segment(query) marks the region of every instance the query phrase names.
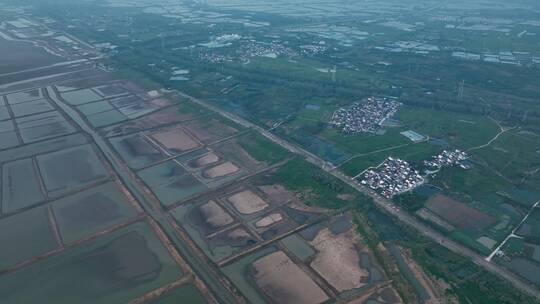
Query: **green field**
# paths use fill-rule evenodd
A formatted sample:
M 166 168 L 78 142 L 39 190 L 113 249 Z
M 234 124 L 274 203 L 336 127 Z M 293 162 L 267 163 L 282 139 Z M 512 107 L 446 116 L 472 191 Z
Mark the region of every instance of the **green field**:
M 295 158 L 278 169 L 272 177 L 275 183 L 281 183 L 287 188 L 298 193 L 304 202 L 309 205 L 317 206 L 335 209 L 344 207 L 355 201 L 365 202 L 368 198 L 363 196 L 351 187 L 345 184 L 333 176 L 329 174 L 310 163 L 300 158 Z M 353 197 L 347 200 L 338 197 L 338 195 L 349 194 Z

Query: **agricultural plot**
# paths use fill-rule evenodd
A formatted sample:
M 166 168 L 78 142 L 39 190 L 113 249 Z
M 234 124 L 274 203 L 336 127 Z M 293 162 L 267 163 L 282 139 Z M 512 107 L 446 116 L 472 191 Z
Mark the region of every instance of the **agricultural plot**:
M 206 110 L 194 104 L 187 102 L 183 102 L 176 105 L 169 106 L 155 112 L 136 119 L 131 120 L 122 124 L 106 127 L 103 128 L 109 137 L 129 134 L 159 127 L 165 125 L 192 120 L 202 115 L 209 114 Z
M 2 102 L 0 98 L 0 121 L 8 119 L 12 118 L 9 112 L 8 107 L 3 104 L 3 100 Z
M 495 257 L 496 262 L 502 265 L 536 285 L 540 285 L 540 247 L 535 240 L 527 237 L 525 239 L 518 237 L 514 237 L 509 240 L 502 249 L 503 254 Z
M 316 224 L 281 240 L 280 243 L 286 248 L 287 252 L 282 251 L 273 245 L 269 246 L 236 260 L 232 263 L 221 268 L 222 272 L 227 276 L 251 303 L 318 303 L 328 301 L 329 297 L 321 286 L 311 279 L 314 274 L 308 275 L 305 271 L 316 273 L 346 298 L 354 294 L 368 290 L 383 279 L 383 273 L 368 250 L 355 236 L 351 218 L 347 216 L 335 218 L 328 223 Z M 257 220 L 263 219 L 267 222 L 274 220 L 270 215 L 266 215 Z M 299 265 L 297 261 L 301 261 L 306 265 Z M 291 258 L 291 254 L 296 258 Z
M 114 109 L 114 107 L 106 100 L 101 100 L 103 101 L 98 101 L 78 106 L 77 109 L 78 110 L 86 116 L 90 116 L 96 114 L 109 111 Z
M 480 211 L 470 207 L 467 205 L 444 195 L 436 195 L 428 200 L 426 204 L 426 208 L 433 212 L 457 228 L 466 231 L 473 233 L 483 230 L 492 225 L 496 222 L 496 219 Z
M 41 99 L 43 98 L 43 95 L 40 89 L 32 89 L 32 90 L 14 93 L 13 93 L 6 95 L 9 104 L 12 105 L 31 101 Z
M 34 264 L 17 272 L 6 275 L 0 276 L 0 292 L 3 296 L 3 300 L 9 303 L 32 303 L 43 299 L 55 303 L 125 303 L 157 288 L 180 278 L 183 274 L 166 249 L 145 223 L 137 223 L 125 228 L 76 247 L 70 248 L 60 254 Z M 26 282 L 22 286 L 19 282 Z
M 0 271 L 11 267 L 26 260 L 34 258 L 54 250 L 58 248 L 59 244 L 57 242 L 51 227 L 49 211 L 48 207 L 41 207 L 31 209 L 23 213 L 8 217 L 0 220 L 0 241 L 2 248 L 0 252 Z M 4 295 L 4 291 L 0 292 Z
M 54 111 L 50 112 L 44 113 L 14 119 L 21 137 L 24 143 L 29 143 L 42 140 L 69 134 L 75 132 L 76 130 L 59 112 Z
M 13 111 L 14 117 L 28 116 L 29 115 L 37 114 L 54 110 L 54 107 L 50 103 L 50 102 L 44 99 L 31 101 L 15 104 L 10 106 L 11 110 Z
M 0 149 L 5 149 L 13 147 L 19 145 L 19 142 L 15 128 L 12 121 L 10 120 L 6 120 L 8 121 L 1 121 L 0 124 Z
M 176 154 L 195 149 L 201 146 L 193 137 L 186 132 L 183 128 L 178 127 L 173 129 L 157 132 L 150 136 L 155 140 L 162 146 L 172 153 Z
M 525 238 L 526 240 L 534 242 L 540 239 L 540 208 L 535 208 L 534 210 L 523 224 L 519 228 L 516 233 L 518 235 Z
M 75 189 L 79 189 L 84 186 L 93 181 L 107 178 L 108 174 L 102 163 L 90 145 L 82 146 L 42 155 L 37 155 L 37 161 L 43 180 L 46 190 L 53 195 L 66 192 Z
M 205 184 L 201 182 L 184 169 L 180 164 L 173 160 L 171 160 L 164 163 L 142 170 L 138 174 L 139 176 L 153 192 L 163 205 L 168 206 L 185 199 L 193 195 L 204 192 L 208 189 Z
M 446 141 L 450 145 L 462 150 L 485 144 L 490 140 L 499 132 L 499 128 L 495 122 L 485 116 L 465 114 L 460 114 L 453 112 L 439 111 L 430 109 L 415 107 L 409 107 L 405 106 L 397 113 L 396 118 L 407 127 L 428 136 Z
M 307 304 L 314 303 L 322 303 L 330 298 L 325 293 L 311 278 L 282 251 L 277 251 L 257 260 L 251 264 L 251 270 L 257 286 L 275 303 L 303 303 Z M 280 267 L 275 267 L 275 265 L 280 265 Z
M 369 288 L 383 279 L 383 273 L 368 249 L 358 238 L 355 233 L 351 215 L 346 215 L 334 218 L 324 224 L 318 224 L 310 227 L 298 233 L 315 249 L 316 253 L 310 260 L 309 265 L 331 285 L 336 290 L 340 293 L 348 292 L 349 296 L 352 292 L 358 292 Z
M 86 116 L 87 119 L 93 127 L 97 128 L 109 125 L 116 124 L 128 120 L 128 118 L 116 109 L 106 111 Z
M 540 168 L 540 154 L 535 151 L 540 150 L 540 144 L 538 135 L 527 133 L 520 131 L 509 131 L 500 136 L 488 146 L 481 149 L 475 150 L 473 155 L 479 157 L 491 168 L 502 174 L 507 178 L 522 187 L 533 189 L 540 190 L 540 179 L 533 173 Z M 540 194 L 537 198 L 540 199 Z
M 33 160 L 29 158 L 7 163 L 2 166 L 2 213 L 8 213 L 29 207 L 45 200 L 45 197 L 41 190 L 40 179 L 36 171 Z
M 188 233 L 193 240 L 209 257 L 213 262 L 220 263 L 233 256 L 239 255 L 261 241 L 269 241 L 285 234 L 300 226 L 316 221 L 325 212 L 321 211 L 316 212 L 298 200 L 295 195 L 280 184 L 268 184 L 270 177 L 259 177 L 240 184 L 233 184 L 221 190 L 219 194 L 206 195 L 191 201 L 182 203 L 170 211 L 172 215 L 176 220 Z
M 171 214 L 179 224 L 183 226 L 194 241 L 212 261 L 217 262 L 240 252 L 256 244 L 257 240 L 246 228 L 241 225 L 232 225 L 235 221 L 222 205 L 220 205 L 214 200 L 198 203 L 185 203 L 172 210 Z
M 207 117 L 204 119 L 200 119 L 183 124 L 183 126 L 201 142 L 205 144 L 209 144 L 218 140 L 224 138 L 231 136 L 239 131 L 240 127 L 232 122 L 224 119 L 217 116 Z
M 70 243 L 74 241 L 94 234 L 124 222 L 135 217 L 137 212 L 114 183 L 110 182 L 78 193 L 70 196 L 65 197 L 52 203 L 52 208 L 64 243 Z
M 76 106 L 92 102 L 97 101 L 102 99 L 102 97 L 90 89 L 81 89 L 83 90 L 70 91 L 62 93 L 61 94 L 62 98 L 69 104 L 75 106 Z
M 128 165 L 130 167 L 134 169 L 140 169 L 165 158 L 160 151 L 144 138 L 140 135 L 135 134 L 122 137 L 116 137 L 109 139 L 112 145 Z
M 168 106 L 172 103 L 167 99 L 159 98 L 147 100 L 135 95 L 123 95 L 110 99 L 90 102 L 78 105 L 77 109 L 85 115 L 87 119 L 93 127 L 98 128 L 119 124 L 125 121 L 138 118 L 160 109 Z
M 94 90 L 103 97 L 106 98 L 116 97 L 122 95 L 127 94 L 130 92 L 120 83 L 114 83 L 114 84 L 99 86 L 100 87 L 95 87 Z

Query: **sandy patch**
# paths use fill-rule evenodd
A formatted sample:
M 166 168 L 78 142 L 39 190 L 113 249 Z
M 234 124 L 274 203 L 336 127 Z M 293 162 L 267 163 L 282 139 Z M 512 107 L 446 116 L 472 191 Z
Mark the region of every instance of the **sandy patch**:
M 215 154 L 212 152 L 211 152 L 193 161 L 193 163 L 192 163 L 194 167 L 202 167 L 207 165 L 212 164 L 218 161 L 219 161 L 219 157 Z
M 223 208 L 214 201 L 212 200 L 204 204 L 199 207 L 200 211 L 205 218 L 205 222 L 215 228 L 224 226 L 233 222 L 233 218 L 229 214 L 225 212 Z
M 271 298 L 276 303 L 312 304 L 321 303 L 329 299 L 322 289 L 305 273 L 282 251 L 278 251 L 264 257 L 256 261 L 252 265 L 255 279 L 257 284 L 267 296 Z
M 360 257 L 355 247 L 352 239 L 348 237 L 346 233 L 338 235 L 333 235 L 329 229 L 325 228 L 319 232 L 315 239 L 311 243 L 319 252 L 311 264 L 312 268 L 320 274 L 331 285 L 340 292 L 353 289 L 359 288 L 365 285 L 364 281 L 369 278 L 369 272 L 361 268 L 360 263 Z
M 180 129 L 174 129 L 168 131 L 157 133 L 152 135 L 152 139 L 153 138 L 168 149 L 171 149 L 181 151 L 185 151 L 193 149 L 199 147 L 199 144 L 187 134 L 184 130 Z
M 240 168 L 230 162 L 225 162 L 225 163 L 218 165 L 207 170 L 203 172 L 203 176 L 207 178 L 215 178 L 224 176 L 235 173 L 236 172 L 240 170 Z
M 258 212 L 268 207 L 268 204 L 261 198 L 250 190 L 246 190 L 235 194 L 229 197 L 227 200 L 232 203 L 235 209 L 239 212 L 243 214 L 250 214 Z
M 283 220 L 283 218 L 281 214 L 277 213 L 274 213 L 262 218 L 255 223 L 255 226 L 259 228 L 263 227 L 267 227 L 272 225 Z

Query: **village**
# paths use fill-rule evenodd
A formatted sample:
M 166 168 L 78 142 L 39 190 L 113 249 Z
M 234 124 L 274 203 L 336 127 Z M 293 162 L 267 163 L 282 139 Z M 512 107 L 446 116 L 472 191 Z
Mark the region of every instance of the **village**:
M 470 157 L 467 153 L 457 149 L 451 151 L 445 150 L 438 155 L 434 156 L 431 160 L 425 160 L 424 165 L 431 168 L 439 169 L 443 167 L 458 165 L 463 169 L 469 169 L 471 165 L 462 162 Z
M 372 97 L 374 96 L 366 98 L 365 102 L 357 102 L 350 106 L 341 108 L 334 112 L 331 120 L 331 124 L 340 129 L 343 133 L 350 134 L 355 134 L 361 132 L 365 132 L 374 133 L 378 131 L 382 123 L 387 119 L 392 117 L 398 110 L 401 105 L 401 103 L 393 99 L 382 97 Z
M 419 171 L 413 169 L 409 163 L 401 159 L 389 157 L 374 170 L 372 169 L 368 170 L 363 174 L 363 178 L 361 184 L 366 185 L 374 190 L 380 190 L 381 195 L 387 198 L 390 198 L 397 194 L 409 191 L 422 184 L 424 180 Z

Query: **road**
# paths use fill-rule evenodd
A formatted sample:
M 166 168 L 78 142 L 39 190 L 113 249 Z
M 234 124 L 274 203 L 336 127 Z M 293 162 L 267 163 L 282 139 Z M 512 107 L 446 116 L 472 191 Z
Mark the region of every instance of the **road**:
M 414 228 L 423 235 L 435 241 L 449 250 L 470 259 L 477 265 L 482 267 L 488 271 L 511 282 L 515 287 L 528 294 L 540 299 L 540 291 L 535 287 L 508 270 L 492 262 L 485 260 L 485 257 L 462 245 L 452 240 L 435 230 L 421 222 L 409 213 L 400 211 L 390 200 L 384 198 L 373 191 L 363 186 L 345 174 L 334 166 L 326 162 L 319 157 L 281 138 L 265 129 L 238 116 L 221 109 L 213 105 L 178 91 L 182 96 L 212 111 L 216 112 L 245 127 L 253 129 L 270 140 L 286 149 L 292 153 L 303 156 L 306 160 L 322 169 L 359 191 L 371 197 L 377 206 L 388 213 L 392 215 L 400 221 Z

